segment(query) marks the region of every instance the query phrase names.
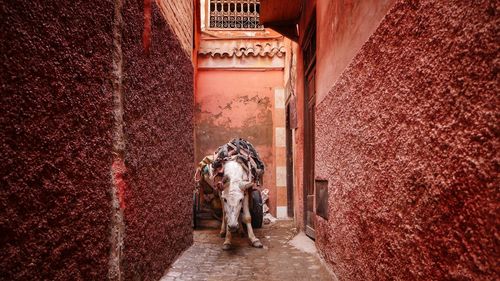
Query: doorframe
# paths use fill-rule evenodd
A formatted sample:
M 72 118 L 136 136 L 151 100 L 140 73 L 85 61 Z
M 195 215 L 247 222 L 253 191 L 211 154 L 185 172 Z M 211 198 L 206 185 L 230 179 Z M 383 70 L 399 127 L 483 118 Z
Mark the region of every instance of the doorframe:
M 303 75 L 304 83 L 304 130 L 303 185 L 303 211 L 304 229 L 307 236 L 315 240 L 315 235 L 314 216 L 315 212 L 314 207 L 315 190 L 314 185 L 314 166 L 315 162 L 314 155 L 315 138 L 314 133 L 315 126 L 314 121 L 315 116 L 316 96 L 315 78 L 316 72 L 316 21 L 315 10 L 313 14 L 307 28 L 301 48 L 303 61 L 304 71 Z M 311 226 L 308 225 L 308 202 L 312 198 L 313 202 L 309 202 L 312 210 L 310 219 Z M 309 79 L 314 79 L 313 83 L 314 90 L 312 95 L 308 89 Z M 308 137 L 308 133 L 312 130 L 313 135 Z M 312 117 L 309 110 L 312 106 Z M 308 190 L 312 190 L 312 194 L 308 194 Z M 306 170 L 310 171 L 309 175 Z
M 294 156 L 293 149 L 293 130 L 291 124 L 291 110 L 289 101 L 288 99 L 286 106 L 286 134 L 285 132 L 286 138 L 286 154 L 285 152 L 286 160 L 286 173 L 287 195 L 287 214 L 290 218 L 294 217 L 294 167 L 293 154 Z

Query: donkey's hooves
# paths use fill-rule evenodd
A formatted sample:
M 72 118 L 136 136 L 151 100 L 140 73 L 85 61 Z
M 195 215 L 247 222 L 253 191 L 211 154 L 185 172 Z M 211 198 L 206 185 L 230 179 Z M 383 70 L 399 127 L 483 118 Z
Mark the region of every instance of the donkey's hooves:
M 223 244 L 222 249 L 226 251 L 231 249 L 231 244 Z
M 221 238 L 225 238 L 226 234 L 225 232 L 222 232 L 219 234 Z
M 252 242 L 252 246 L 256 248 L 262 248 L 263 246 L 263 245 L 259 240 L 255 240 L 257 241 Z

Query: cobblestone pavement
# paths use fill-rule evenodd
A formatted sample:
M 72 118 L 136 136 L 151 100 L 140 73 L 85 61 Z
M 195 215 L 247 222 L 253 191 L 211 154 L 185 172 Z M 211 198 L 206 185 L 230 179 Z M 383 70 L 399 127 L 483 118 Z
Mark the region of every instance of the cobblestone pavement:
M 261 229 L 256 229 L 255 233 L 265 247 L 260 249 L 251 247 L 248 238 L 233 234 L 232 249 L 228 251 L 222 251 L 223 238 L 218 237 L 218 230 L 214 229 L 198 230 L 194 232 L 194 245 L 185 251 L 166 273 L 160 281 L 181 280 L 264 280 L 275 281 L 284 280 L 288 281 L 319 280 L 334 280 L 319 259 L 316 254 L 307 253 L 297 249 L 288 243 L 296 234 L 291 221 L 279 221 L 274 225 L 266 225 Z

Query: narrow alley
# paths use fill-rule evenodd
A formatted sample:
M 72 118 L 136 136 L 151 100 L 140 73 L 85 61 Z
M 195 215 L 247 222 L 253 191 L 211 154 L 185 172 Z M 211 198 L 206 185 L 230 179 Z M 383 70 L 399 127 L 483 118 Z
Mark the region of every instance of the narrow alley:
M 177 259 L 160 281 L 189 280 L 208 280 L 212 281 L 223 280 L 242 280 L 275 281 L 281 280 L 294 281 L 312 280 L 327 281 L 334 279 L 319 258 L 312 240 L 303 236 L 297 236 L 298 230 L 293 227 L 293 221 L 280 221 L 275 224 L 265 226 L 255 232 L 265 246 L 261 249 L 251 247 L 247 239 L 240 237 L 236 238 L 231 251 L 222 251 L 221 246 L 223 239 L 219 237 L 217 229 L 202 229 L 194 232 L 194 244 Z
M 0 6 L 0 280 L 151 281 L 185 280 L 338 281 L 485 281 L 500 280 L 500 0 L 43 0 L 3 0 Z M 236 234 L 246 228 L 246 235 Z

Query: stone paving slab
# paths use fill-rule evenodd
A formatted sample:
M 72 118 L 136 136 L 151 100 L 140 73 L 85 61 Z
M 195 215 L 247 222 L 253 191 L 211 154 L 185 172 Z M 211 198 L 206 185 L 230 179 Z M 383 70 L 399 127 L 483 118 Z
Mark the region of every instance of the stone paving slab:
M 280 221 L 272 225 L 266 225 L 260 229 L 254 231 L 265 247 L 260 249 L 251 247 L 248 237 L 233 236 L 233 249 L 229 251 L 222 251 L 223 238 L 219 238 L 217 229 L 198 230 L 194 232 L 194 244 L 179 257 L 160 281 L 199 280 L 215 281 L 224 280 L 258 280 L 275 281 L 334 280 L 316 254 L 308 253 L 299 250 L 288 243 L 297 234 L 290 221 Z

